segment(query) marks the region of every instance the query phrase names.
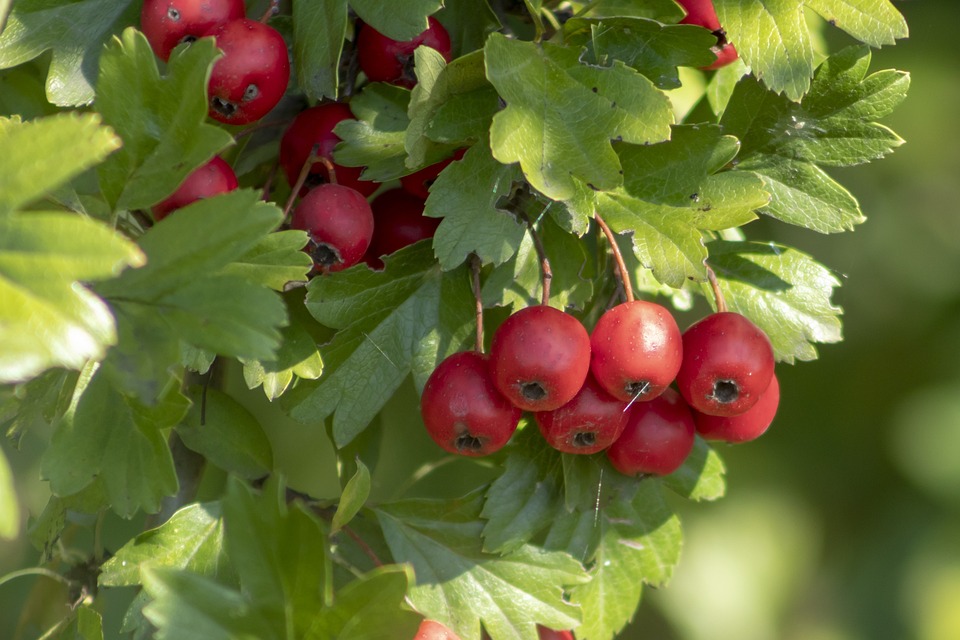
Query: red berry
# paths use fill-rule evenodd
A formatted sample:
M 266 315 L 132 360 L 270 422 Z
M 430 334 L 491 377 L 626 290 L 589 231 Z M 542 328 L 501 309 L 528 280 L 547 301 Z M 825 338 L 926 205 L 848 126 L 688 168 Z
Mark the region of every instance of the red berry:
M 622 434 L 606 451 L 609 460 L 619 472 L 629 476 L 644 474 L 667 475 L 678 469 L 692 450 L 695 438 L 695 425 L 692 413 L 680 394 L 669 388 L 659 396 L 648 402 L 635 404 L 631 407 L 627 424 Z
M 732 416 L 743 413 L 756 403 L 769 384 L 774 372 L 774 355 L 769 339 L 760 329 L 744 316 L 733 312 L 723 312 L 710 315 L 689 327 L 683 335 L 683 360 L 676 381 L 681 393 L 694 410 L 711 415 Z
M 738 59 L 739 55 L 733 44 L 725 41 L 725 35 L 721 40 L 718 36 L 718 44 L 710 49 L 715 53 L 717 57 L 716 61 L 709 65 L 701 68 L 704 70 L 713 70 L 718 69 L 731 63 Z
M 562 452 L 576 454 L 593 454 L 606 448 L 617 439 L 625 427 L 629 415 L 626 402 L 614 398 L 601 388 L 592 375 L 588 375 L 582 387 L 572 400 L 559 408 L 551 411 L 536 412 L 535 417 L 541 433 L 550 446 Z
M 326 272 L 339 271 L 358 263 L 362 258 L 369 245 L 374 225 L 372 211 L 366 199 L 359 193 L 351 188 L 336 184 L 324 184 L 309 192 L 297 205 L 291 223 L 292 228 L 306 230 L 309 236 L 308 250 L 314 260 L 317 269 Z
M 208 94 L 210 103 L 209 116 L 221 122 L 236 125 L 246 124 L 259 119 L 275 107 L 285 93 L 289 79 L 290 71 L 286 44 L 282 36 L 272 27 L 254 20 L 240 19 L 219 26 L 205 35 L 215 36 L 217 46 L 225 53 L 213 66 L 208 84 Z
M 462 158 L 465 153 L 466 149 L 458 149 L 453 156 L 442 161 L 428 166 L 413 173 L 400 178 L 401 187 L 413 195 L 425 200 L 429 195 L 429 189 L 438 176 L 441 171 L 453 162 Z
M 574 640 L 574 637 L 571 631 L 567 630 L 559 631 L 551 629 L 538 625 L 537 628 L 539 640 Z
M 572 400 L 583 385 L 589 370 L 590 354 L 590 339 L 582 324 L 574 317 L 545 304 L 525 308 L 510 316 L 494 333 L 491 346 L 491 367 L 496 388 L 519 408 L 532 411 L 546 411 L 558 408 Z
M 174 210 L 184 207 L 198 200 L 229 192 L 238 188 L 238 180 L 232 168 L 219 155 L 214 158 L 191 173 L 186 178 L 172 195 L 152 207 L 153 218 L 157 221 L 161 220 Z
M 371 82 L 386 82 L 410 88 L 416 84 L 416 77 L 413 71 L 414 52 L 417 47 L 424 45 L 437 50 L 448 63 L 451 59 L 451 41 L 445 28 L 435 18 L 429 17 L 428 28 L 410 41 L 396 41 L 385 36 L 367 24 L 361 25 L 357 37 L 357 50 L 359 67 Z
M 769 385 L 755 405 L 742 414 L 730 417 L 712 416 L 696 412 L 694 414 L 697 432 L 704 438 L 708 440 L 717 440 L 733 443 L 741 443 L 756 439 L 766 431 L 774 419 L 778 408 L 780 393 L 778 380 L 774 374 Z
M 602 314 L 591 335 L 591 371 L 603 388 L 609 393 L 622 400 L 646 401 L 658 396 L 675 378 L 682 360 L 682 340 L 680 330 L 670 312 L 662 306 L 654 303 L 637 300 L 618 305 Z
M 377 196 L 371 203 L 374 219 L 374 233 L 365 258 L 373 268 L 382 268 L 381 256 L 390 254 L 423 239 L 432 238 L 441 220 L 423 216 L 425 202 L 401 189 L 392 189 Z
M 244 0 L 144 0 L 141 12 L 141 28 L 156 55 L 165 61 L 169 58 L 172 49 L 181 43 L 194 41 L 220 25 L 243 18 L 245 14 Z
M 449 356 L 433 371 L 423 390 L 420 407 L 423 420 L 429 435 L 442 448 L 448 452 L 470 456 L 482 456 L 495 452 L 504 446 L 515 431 L 522 412 L 498 393 L 492 381 L 488 357 L 476 352 L 460 352 Z
M 686 11 L 686 15 L 680 22 L 680 24 L 689 24 L 703 27 L 711 31 L 716 31 L 722 29 L 716 13 L 714 5 L 712 0 L 675 0 Z
M 316 144 L 319 155 L 333 162 L 333 148 L 342 140 L 332 132 L 340 121 L 354 119 L 349 107 L 342 103 L 326 103 L 309 108 L 297 115 L 282 137 L 279 152 L 279 161 L 291 186 L 295 184 L 304 165 Z M 372 194 L 378 188 L 379 183 L 360 179 L 362 168 L 356 167 L 347 167 L 334 164 L 337 183 L 353 188 L 365 196 Z M 304 195 L 308 189 L 331 180 L 325 165 L 318 162 L 313 165 L 305 183 L 307 189 L 300 193 Z
M 425 619 L 421 624 L 413 640 L 460 640 L 459 636 L 444 625 L 436 621 Z

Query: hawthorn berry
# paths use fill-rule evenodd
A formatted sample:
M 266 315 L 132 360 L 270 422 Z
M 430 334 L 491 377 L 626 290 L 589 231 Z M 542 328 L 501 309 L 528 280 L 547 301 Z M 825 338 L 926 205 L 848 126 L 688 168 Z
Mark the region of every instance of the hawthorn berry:
M 717 44 L 711 48 L 717 59 L 709 65 L 701 68 L 705 70 L 714 70 L 732 63 L 739 57 L 734 45 L 727 41 L 725 32 L 720 23 L 712 0 L 676 0 L 687 13 L 679 24 L 689 24 L 704 27 L 713 33 L 717 39 Z
M 572 400 L 555 410 L 538 412 L 534 416 L 541 433 L 550 446 L 562 452 L 576 454 L 593 454 L 606 448 L 616 440 L 624 429 L 628 418 L 627 403 L 610 396 L 589 373 L 582 387 Z
M 693 324 L 683 334 L 683 360 L 676 379 L 678 389 L 691 407 L 702 413 L 720 416 L 734 416 L 745 412 L 756 403 L 771 381 L 774 369 L 774 357 L 771 344 L 764 332 L 743 315 L 733 312 L 718 312 L 710 315 Z
M 413 195 L 425 200 L 429 195 L 429 190 L 441 171 L 453 162 L 461 159 L 465 153 L 466 149 L 458 149 L 451 157 L 426 167 L 406 176 L 400 177 L 401 187 Z
M 410 41 L 397 41 L 387 37 L 366 23 L 360 26 L 356 44 L 359 66 L 370 81 L 391 83 L 411 89 L 417 81 L 413 68 L 415 49 L 423 44 L 439 52 L 448 63 L 451 59 L 451 42 L 448 32 L 434 17 L 428 17 L 428 28 Z
M 692 450 L 695 439 L 695 425 L 692 413 L 682 396 L 669 387 L 659 396 L 648 402 L 632 404 L 627 423 L 621 435 L 605 452 L 614 467 L 623 475 L 636 476 L 641 474 L 666 475 L 678 469 Z
M 214 36 L 218 46 L 225 54 L 213 64 L 208 84 L 209 116 L 226 124 L 241 125 L 256 121 L 273 109 L 284 95 L 289 81 L 290 69 L 286 44 L 279 32 L 264 23 L 244 18 L 220 25 L 206 34 Z
M 279 161 L 290 185 L 295 184 L 303 166 L 316 146 L 318 154 L 328 160 L 333 161 L 333 148 L 342 140 L 332 132 L 340 121 L 355 119 L 347 104 L 333 102 L 318 105 L 307 109 L 298 114 L 282 136 L 279 151 Z M 336 179 L 339 184 L 353 188 L 365 196 L 369 196 L 379 187 L 379 183 L 360 179 L 362 168 L 356 167 L 349 167 L 333 164 L 336 175 Z M 323 164 L 318 162 L 311 167 L 302 196 L 310 188 L 330 181 L 329 172 Z
M 160 221 L 172 212 L 188 205 L 198 200 L 229 192 L 238 188 L 238 180 L 230 165 L 217 155 L 214 158 L 188 175 L 173 194 L 151 208 L 155 220 Z
M 373 215 L 369 204 L 360 192 L 342 185 L 328 183 L 313 189 L 297 204 L 291 222 L 291 228 L 305 230 L 309 234 L 308 250 L 318 270 L 324 272 L 337 272 L 360 262 L 369 245 L 374 227 Z
M 519 408 L 532 411 L 546 411 L 559 408 L 574 398 L 586 379 L 590 364 L 590 338 L 582 324 L 573 316 L 546 305 L 537 305 L 522 309 L 507 318 L 495 332 L 492 339 L 490 361 L 495 385 L 500 392 Z
M 171 52 L 178 44 L 195 41 L 217 27 L 228 22 L 244 18 L 245 8 L 243 0 L 145 0 L 141 10 L 141 29 L 156 55 L 164 61 L 168 60 Z
M 778 381 L 775 374 L 771 380 L 768 387 L 762 394 L 755 405 L 742 414 L 729 417 L 707 415 L 694 411 L 694 417 L 697 431 L 704 439 L 724 441 L 730 443 L 740 443 L 754 440 L 766 432 L 775 417 L 779 404 L 780 390 Z
M 440 219 L 423 216 L 425 202 L 401 189 L 392 189 L 379 194 L 371 203 L 374 219 L 374 230 L 371 242 L 364 259 L 374 268 L 382 268 L 383 264 L 380 258 L 423 239 L 432 238 L 440 223 Z
M 460 640 L 459 636 L 441 623 L 433 620 L 424 619 L 421 623 L 413 640 Z
M 659 395 L 675 378 L 682 360 L 682 338 L 678 325 L 668 310 L 660 305 L 638 299 L 615 306 L 602 315 L 591 334 L 591 370 L 601 387 L 616 398 L 627 401 L 646 401 Z
M 538 640 L 574 640 L 574 637 L 571 631 L 567 630 L 563 630 L 559 631 L 547 628 L 537 624 Z
M 420 403 L 421 415 L 429 435 L 440 447 L 449 452 L 469 456 L 483 456 L 497 451 L 507 443 L 516 429 L 522 413 L 497 391 L 491 376 L 489 359 L 486 355 L 473 351 L 456 353 L 443 360 L 432 373 L 425 384 Z

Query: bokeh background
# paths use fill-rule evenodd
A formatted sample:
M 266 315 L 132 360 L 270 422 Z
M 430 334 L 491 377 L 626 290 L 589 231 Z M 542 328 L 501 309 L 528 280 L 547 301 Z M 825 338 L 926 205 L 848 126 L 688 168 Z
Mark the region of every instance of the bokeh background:
M 885 123 L 908 142 L 883 162 L 833 173 L 859 200 L 869 220 L 852 235 L 825 236 L 761 222 L 749 234 L 784 242 L 809 252 L 838 273 L 844 283 L 834 300 L 845 309 L 845 342 L 823 347 L 818 362 L 778 367 L 782 390 L 781 411 L 771 430 L 756 443 L 721 449 L 728 468 L 728 496 L 713 504 L 678 504 L 685 528 L 684 556 L 668 589 L 648 589 L 636 620 L 621 636 L 627 640 L 949 640 L 960 639 L 960 59 L 957 34 L 960 6 L 958 0 L 906 0 L 895 3 L 908 19 L 912 38 L 874 53 L 873 69 L 896 68 L 912 72 L 910 97 Z M 292 486 L 319 495 L 337 495 L 332 456 L 321 435 L 284 421 L 253 393 L 249 405 L 269 423 L 278 461 L 288 470 Z M 34 516 L 42 510 L 47 490 L 38 479 L 38 460 L 49 435 L 41 430 L 27 434 L 18 453 L 3 444 L 18 477 L 21 504 Z M 0 638 L 10 638 L 26 607 L 58 597 L 52 581 L 25 576 L 0 585 Z M 382 426 L 388 436 L 380 452 L 379 498 L 389 498 L 396 478 L 409 474 L 430 441 L 395 437 L 389 423 Z M 0 575 L 37 564 L 37 553 L 24 540 L 0 543 Z M 106 547 L 115 549 L 144 522 L 108 521 Z M 454 465 L 436 472 L 454 494 L 477 479 Z M 107 619 L 118 620 L 131 593 L 116 592 L 106 597 Z M 387 411 L 399 421 L 416 409 L 401 404 Z M 845 43 L 839 31 L 825 32 L 832 49 Z M 88 529 L 67 542 L 83 549 Z M 106 637 L 118 637 L 115 622 Z

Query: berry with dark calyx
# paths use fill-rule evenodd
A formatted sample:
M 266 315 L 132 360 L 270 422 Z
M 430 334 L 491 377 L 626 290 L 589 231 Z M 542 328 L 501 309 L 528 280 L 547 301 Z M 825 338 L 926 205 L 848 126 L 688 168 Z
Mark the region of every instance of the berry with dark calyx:
M 704 27 L 713 33 L 717 38 L 717 44 L 711 49 L 717 58 L 712 64 L 701 68 L 705 70 L 714 70 L 734 62 L 739 56 L 734 46 L 726 40 L 726 34 L 720 23 L 712 0 L 676 0 L 687 13 L 679 24 L 689 24 Z
M 499 393 L 493 384 L 488 357 L 475 351 L 455 353 L 443 360 L 432 373 L 425 384 L 420 403 L 421 415 L 429 435 L 442 448 L 451 453 L 475 457 L 491 454 L 507 444 L 523 413 Z
M 709 415 L 732 416 L 744 413 L 757 402 L 771 381 L 774 369 L 774 356 L 771 344 L 764 332 L 743 315 L 733 312 L 713 313 L 690 326 L 683 334 L 683 360 L 676 380 L 678 389 L 693 409 Z
M 401 189 L 392 189 L 377 196 L 371 203 L 374 219 L 374 233 L 364 260 L 373 268 L 382 268 L 383 264 L 379 258 L 424 239 L 432 238 L 440 223 L 440 219 L 423 216 L 425 202 Z
M 633 300 L 613 307 L 602 315 L 591 334 L 591 370 L 601 387 L 616 398 L 627 401 L 646 401 L 658 396 L 675 378 L 682 360 L 682 337 L 676 322 L 668 310 L 661 305 L 639 300 Z
M 649 402 L 632 404 L 627 423 L 621 435 L 606 451 L 609 460 L 620 473 L 630 476 L 647 475 L 668 475 L 680 467 L 692 450 L 695 439 L 695 426 L 692 412 L 682 397 L 672 389 L 668 389 Z
M 601 388 L 592 375 L 588 375 L 581 389 L 571 401 L 555 410 L 535 413 L 535 418 L 541 433 L 550 446 L 562 452 L 576 454 L 593 454 L 606 448 L 616 440 L 624 429 L 629 415 L 626 402 L 616 399 Z
M 422 622 L 413 640 L 460 640 L 459 636 L 441 623 L 433 620 L 424 619 Z
M 519 310 L 502 323 L 492 338 L 490 361 L 495 385 L 500 392 L 519 408 L 532 411 L 547 411 L 561 407 L 572 399 L 582 387 L 589 370 L 590 354 L 590 339 L 584 327 L 576 318 L 557 309 L 544 305 L 536 305 Z
M 208 84 L 209 116 L 226 124 L 238 125 L 247 124 L 263 117 L 276 106 L 285 93 L 290 75 L 290 69 L 286 44 L 282 36 L 272 27 L 254 20 L 240 19 L 219 26 L 205 34 L 215 37 L 217 45 L 225 54 L 214 63 Z
M 194 41 L 220 25 L 243 18 L 245 14 L 244 0 L 145 0 L 141 10 L 141 29 L 156 55 L 164 61 L 168 60 L 171 52 L 178 44 Z
M 461 159 L 466 151 L 465 149 L 458 149 L 453 156 L 434 164 L 430 165 L 411 174 L 400 178 L 401 187 L 413 195 L 425 200 L 429 195 L 429 189 L 438 176 L 440 172 L 453 162 Z
M 151 208 L 155 220 L 160 221 L 172 212 L 203 198 L 207 198 L 232 191 L 238 188 L 238 180 L 230 165 L 217 155 L 208 162 L 189 174 L 173 194 Z
M 448 32 L 435 18 L 429 17 L 428 28 L 410 41 L 397 41 L 387 37 L 369 25 L 365 24 L 361 25 L 357 36 L 357 51 L 359 67 L 371 82 L 385 82 L 409 88 L 413 87 L 417 80 L 413 70 L 414 50 L 421 45 L 437 50 L 448 63 L 451 59 L 451 42 Z
M 354 119 L 354 115 L 345 103 L 325 103 L 306 109 L 296 116 L 281 138 L 279 153 L 279 160 L 290 185 L 295 184 L 302 168 L 316 145 L 318 155 L 333 162 L 333 148 L 342 140 L 332 132 L 335 126 L 342 121 Z M 360 179 L 362 168 L 356 167 L 349 167 L 333 164 L 337 183 L 353 188 L 365 196 L 370 195 L 379 187 L 379 183 Z M 323 163 L 317 162 L 311 168 L 304 187 L 300 195 L 304 195 L 311 188 L 331 181 L 329 174 Z
M 368 248 L 373 231 L 373 216 L 370 206 L 364 197 L 354 189 L 336 184 L 324 184 L 309 192 L 296 206 L 291 223 L 292 228 L 307 231 L 309 238 L 307 249 L 314 261 L 317 270 L 324 272 L 337 272 L 358 263 Z
M 537 625 L 538 636 L 538 640 L 574 640 L 574 637 L 571 631 L 567 630 L 558 631 L 544 627 L 540 625 Z
M 723 441 L 730 443 L 740 443 L 754 440 L 767 431 L 775 416 L 779 405 L 780 391 L 778 380 L 774 374 L 769 385 L 755 405 L 742 414 L 729 417 L 707 415 L 695 411 L 694 415 L 697 431 L 704 439 Z
M 715 70 L 730 64 L 739 58 L 739 54 L 733 44 L 726 42 L 725 37 L 718 36 L 718 44 L 711 48 L 711 49 L 717 57 L 716 61 L 709 65 L 701 68 L 704 70 Z

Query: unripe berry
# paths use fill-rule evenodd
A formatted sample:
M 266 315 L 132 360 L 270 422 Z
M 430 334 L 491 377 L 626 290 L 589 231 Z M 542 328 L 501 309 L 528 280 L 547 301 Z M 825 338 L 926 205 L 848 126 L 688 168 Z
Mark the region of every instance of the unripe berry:
M 630 476 L 645 474 L 667 475 L 679 468 L 692 450 L 695 439 L 695 428 L 693 415 L 681 396 L 670 388 L 652 401 L 632 405 L 628 422 L 622 434 L 606 451 L 609 460 L 620 473 Z
M 317 269 L 326 272 L 336 272 L 356 264 L 361 260 L 369 245 L 374 225 L 371 208 L 363 196 L 351 188 L 336 184 L 324 184 L 309 192 L 296 206 L 291 223 L 291 228 L 305 230 L 309 236 L 308 250 L 314 260 Z
M 386 82 L 409 88 L 416 84 L 416 76 L 413 70 L 414 51 L 417 47 L 424 45 L 437 50 L 448 63 L 451 59 L 451 41 L 445 28 L 431 16 L 428 20 L 428 28 L 410 41 L 398 41 L 388 38 L 366 23 L 360 27 L 357 37 L 357 50 L 359 66 L 370 81 Z
M 151 208 L 155 220 L 161 220 L 174 211 L 190 204 L 198 200 L 229 192 L 238 188 L 238 180 L 233 170 L 222 158 L 216 156 L 208 162 L 189 174 L 173 194 Z
M 562 452 L 577 454 L 593 454 L 606 448 L 616 440 L 624 429 L 629 415 L 626 402 L 616 399 L 601 388 L 592 375 L 588 375 L 582 387 L 572 400 L 557 409 L 550 411 L 536 412 L 535 417 L 541 433 L 550 446 Z
M 729 417 L 707 415 L 695 411 L 694 415 L 697 431 L 704 439 L 724 441 L 730 443 L 740 443 L 753 440 L 761 436 L 770 426 L 777 412 L 780 396 L 779 384 L 775 374 L 771 380 L 769 385 L 755 405 L 742 414 Z

